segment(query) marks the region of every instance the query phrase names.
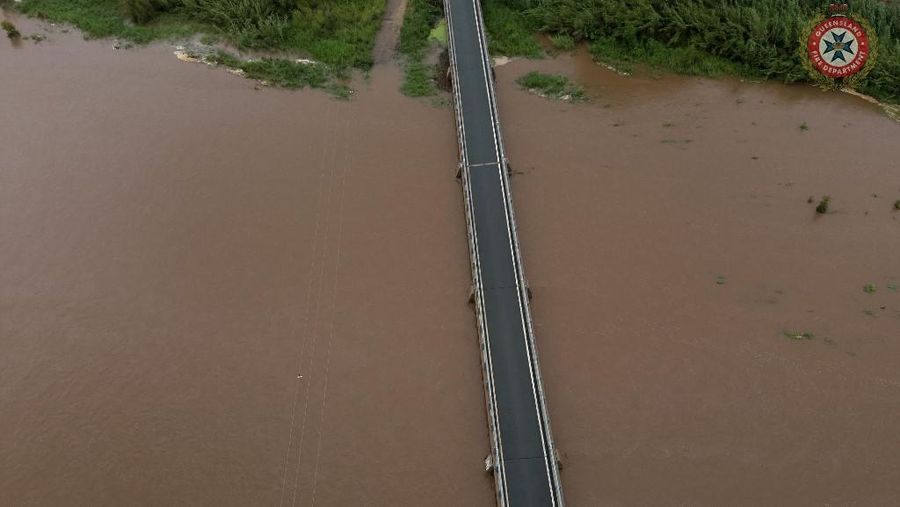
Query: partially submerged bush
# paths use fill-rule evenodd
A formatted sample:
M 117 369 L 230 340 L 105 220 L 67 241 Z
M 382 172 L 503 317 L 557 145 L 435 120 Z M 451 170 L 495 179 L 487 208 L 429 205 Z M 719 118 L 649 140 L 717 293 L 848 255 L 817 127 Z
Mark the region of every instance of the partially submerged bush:
M 818 204 L 815 211 L 819 214 L 824 214 L 828 212 L 830 206 L 831 198 L 830 196 L 824 196 Z
M 564 34 L 557 34 L 549 36 L 549 38 L 554 47 L 558 49 L 566 51 L 573 49 L 575 45 L 575 41 L 571 36 Z
M 586 96 L 583 88 L 580 86 L 571 82 L 566 76 L 555 74 L 547 74 L 534 71 L 524 75 L 516 81 L 520 86 L 528 90 L 549 98 L 574 101 L 585 100 Z
M 801 341 L 808 341 L 814 339 L 815 335 L 813 333 L 806 331 L 784 331 L 783 334 L 786 337 L 792 340 Z
M 18 38 L 22 35 L 15 26 L 15 25 L 8 21 L 4 20 L 4 21 L 0 22 L 0 26 L 7 34 L 8 38 L 13 39 Z

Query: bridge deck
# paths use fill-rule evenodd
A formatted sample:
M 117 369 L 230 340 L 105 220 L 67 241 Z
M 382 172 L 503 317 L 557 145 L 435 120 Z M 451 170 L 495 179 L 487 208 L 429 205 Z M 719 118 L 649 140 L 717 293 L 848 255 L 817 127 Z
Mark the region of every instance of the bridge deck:
M 476 0 L 444 0 L 450 35 L 450 45 L 463 183 L 465 193 L 476 307 L 478 314 L 485 382 L 498 502 L 502 506 L 559 506 L 563 504 L 556 459 L 539 369 L 518 242 L 489 58 L 487 51 L 480 6 Z

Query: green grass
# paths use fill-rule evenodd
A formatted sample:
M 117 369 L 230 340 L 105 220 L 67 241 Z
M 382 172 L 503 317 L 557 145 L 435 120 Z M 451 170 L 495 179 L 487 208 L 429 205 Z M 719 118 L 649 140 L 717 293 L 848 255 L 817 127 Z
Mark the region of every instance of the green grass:
M 489 34 L 489 49 L 491 53 L 508 56 L 522 56 L 532 58 L 537 58 L 543 55 L 542 48 L 533 35 L 539 28 L 525 14 L 507 5 L 501 0 L 489 0 L 483 3 L 486 28 Z
M 610 37 L 599 38 L 590 45 L 590 51 L 595 58 L 626 72 L 631 72 L 635 65 L 645 65 L 655 69 L 676 73 L 700 76 L 749 75 L 750 71 L 738 64 L 705 52 L 693 47 L 673 47 L 651 40 L 629 44 Z
M 421 62 L 410 62 L 405 67 L 404 81 L 401 86 L 401 92 L 406 95 L 412 97 L 423 97 L 434 96 L 437 92 L 434 82 L 434 67 Z
M 129 22 L 123 4 L 117 0 L 23 0 L 20 4 L 7 4 L 30 16 L 46 19 L 50 21 L 72 24 L 81 30 L 89 37 L 96 38 L 118 37 L 140 44 L 144 44 L 156 40 L 166 40 L 186 38 L 194 33 L 212 30 L 215 28 L 193 20 L 183 13 L 173 12 L 162 14 L 146 24 L 139 25 Z
M 439 0 L 410 0 L 408 4 L 401 30 L 398 51 L 403 56 L 404 81 L 401 87 L 401 92 L 408 96 L 417 97 L 424 97 L 436 95 L 437 91 L 434 78 L 436 70 L 434 66 L 424 63 L 434 38 L 433 34 L 437 31 L 440 38 L 440 29 L 442 22 L 444 27 L 444 36 L 446 36 L 446 24 L 441 21 L 443 13 L 441 4 Z
M 315 59 L 339 67 L 347 67 L 351 66 L 368 69 L 372 64 L 372 53 L 375 38 L 380 28 L 386 0 L 321 0 L 317 1 L 297 0 L 298 8 L 292 11 L 291 29 L 285 49 L 292 49 L 308 52 Z
M 449 36 L 447 23 L 445 19 L 441 19 L 435 27 L 430 31 L 429 36 L 429 40 L 434 41 L 443 46 L 447 46 L 449 41 Z
M 337 68 L 356 67 L 366 69 L 372 66 L 372 50 L 384 11 L 384 0 L 206 0 L 24 0 L 20 3 L 7 5 L 29 15 L 74 25 L 91 38 L 116 37 L 142 44 L 157 40 L 184 39 L 196 33 L 204 33 L 225 38 L 241 49 L 262 49 L 284 51 L 309 57 Z
M 873 294 L 878 291 L 877 290 L 877 286 L 873 284 L 869 283 L 864 285 L 863 290 L 865 293 L 869 294 Z
M 350 89 L 341 84 L 337 84 L 337 76 L 333 75 L 330 67 L 323 64 L 308 64 L 298 63 L 290 60 L 274 58 L 265 58 L 258 60 L 244 61 L 222 50 L 207 58 L 210 62 L 236 69 L 242 70 L 248 78 L 264 81 L 272 85 L 292 89 L 300 89 L 306 87 L 324 89 L 341 98 L 349 98 Z
M 516 82 L 523 88 L 548 98 L 563 100 L 578 101 L 587 100 L 583 87 L 571 82 L 566 76 L 555 74 L 551 74 L 536 72 L 531 72 L 518 78 Z

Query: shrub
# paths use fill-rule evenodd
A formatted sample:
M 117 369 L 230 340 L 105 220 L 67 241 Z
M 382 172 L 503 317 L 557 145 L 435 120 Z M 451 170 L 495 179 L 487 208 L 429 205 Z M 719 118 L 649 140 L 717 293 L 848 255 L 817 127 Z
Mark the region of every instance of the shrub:
M 525 89 L 532 90 L 548 98 L 563 99 L 576 101 L 585 99 L 585 94 L 583 88 L 571 82 L 566 76 L 555 74 L 548 74 L 537 72 L 531 72 L 517 79 L 517 83 Z
M 21 34 L 15 26 L 15 25 L 8 21 L 4 20 L 5 21 L 0 22 L 0 26 L 7 34 L 8 38 L 12 39 L 17 38 L 21 36 Z
M 554 47 L 558 49 L 566 51 L 575 48 L 575 41 L 571 36 L 563 34 L 556 34 L 549 37 L 549 38 Z
M 824 214 L 828 212 L 830 206 L 831 198 L 830 196 L 824 196 L 818 204 L 815 211 L 819 214 Z

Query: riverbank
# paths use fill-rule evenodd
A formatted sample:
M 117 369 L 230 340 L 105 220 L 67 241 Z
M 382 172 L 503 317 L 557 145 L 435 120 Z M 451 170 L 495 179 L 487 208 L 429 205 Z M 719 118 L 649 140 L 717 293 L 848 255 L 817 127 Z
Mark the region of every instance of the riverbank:
M 319 61 L 339 69 L 354 68 L 366 69 L 371 67 L 375 36 L 380 29 L 386 0 L 348 0 L 341 2 L 327 0 L 313 4 L 256 0 L 232 1 L 197 0 L 83 0 L 6 0 L 0 5 L 34 17 L 58 23 L 69 23 L 93 38 L 117 38 L 138 44 L 161 40 L 168 41 L 187 38 L 197 34 L 224 39 L 236 48 L 287 52 Z
M 265 83 L 291 88 L 311 87 L 325 89 L 342 99 L 350 95 L 348 84 L 353 69 L 366 71 L 371 68 L 376 35 L 382 27 L 386 1 L 354 0 L 347 2 L 321 2 L 314 5 L 268 2 L 261 0 L 250 0 L 239 2 L 217 2 L 209 0 L 61 0 L 3 0 L 0 7 L 55 24 L 69 24 L 82 31 L 86 37 L 114 39 L 116 48 L 126 48 L 161 41 L 178 44 L 189 58 L 226 66 Z
M 522 0 L 487 0 L 485 7 L 486 26 L 491 35 L 491 48 L 494 53 L 512 56 L 540 57 L 544 51 L 533 35 L 540 32 L 550 37 L 560 50 L 571 49 L 578 42 L 588 43 L 596 60 L 621 68 L 644 66 L 654 69 L 696 76 L 732 76 L 792 83 L 809 81 L 809 77 L 803 65 L 801 46 L 802 32 L 811 19 L 823 12 L 823 3 L 818 1 L 784 2 L 780 0 L 751 0 L 734 5 L 718 6 L 696 0 L 625 2 L 614 0 L 587 2 L 579 0 L 552 0 L 541 2 Z M 900 105 L 900 2 L 856 2 L 853 6 L 855 12 L 869 19 L 879 37 L 877 64 L 868 77 L 859 86 L 859 91 L 884 102 Z

